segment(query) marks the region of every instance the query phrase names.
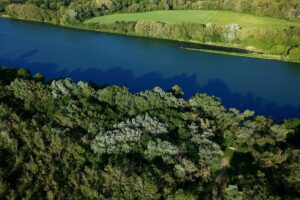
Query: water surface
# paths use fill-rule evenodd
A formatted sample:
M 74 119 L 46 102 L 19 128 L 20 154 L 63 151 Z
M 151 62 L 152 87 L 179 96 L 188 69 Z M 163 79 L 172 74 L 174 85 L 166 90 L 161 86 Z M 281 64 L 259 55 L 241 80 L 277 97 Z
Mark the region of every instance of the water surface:
M 11 67 L 26 67 L 33 73 L 42 72 L 48 80 L 63 77 L 70 77 L 75 81 L 81 80 L 94 82 L 100 84 L 127 85 L 131 91 L 136 92 L 158 86 L 168 90 L 173 84 L 178 84 L 184 89 L 186 99 L 198 92 L 206 93 L 220 97 L 227 108 L 235 107 L 241 110 L 250 109 L 255 110 L 257 114 L 262 114 L 279 119 L 290 117 L 300 117 L 300 64 L 268 60 L 256 59 L 185 50 L 180 47 L 189 47 L 189 45 L 178 42 L 133 37 L 69 29 L 42 24 L 5 19 L 0 19 L 0 65 Z M 190 46 L 194 48 L 195 44 Z

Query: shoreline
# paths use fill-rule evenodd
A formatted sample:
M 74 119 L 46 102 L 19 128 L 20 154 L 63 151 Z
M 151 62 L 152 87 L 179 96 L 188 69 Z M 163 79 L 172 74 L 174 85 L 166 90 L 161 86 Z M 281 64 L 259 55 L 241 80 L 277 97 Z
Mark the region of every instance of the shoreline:
M 260 59 L 280 61 L 285 62 L 300 63 L 300 60 L 295 60 L 282 57 L 278 55 L 266 54 L 260 51 L 255 51 L 233 45 L 214 43 L 203 43 L 189 40 L 171 39 L 152 37 L 131 33 L 124 33 L 116 31 L 104 29 L 98 30 L 100 29 L 94 29 L 86 27 L 84 23 L 76 24 L 67 24 L 63 25 L 50 22 L 45 22 L 11 17 L 4 14 L 0 14 L 0 18 L 7 19 L 37 23 L 45 24 L 55 26 L 62 28 L 67 28 L 84 31 L 90 31 L 94 32 L 112 34 L 134 37 L 149 39 L 164 40 L 164 41 L 177 42 L 182 44 L 191 45 L 198 45 L 199 48 L 181 47 L 180 48 L 191 51 L 197 51 L 211 53 L 226 55 L 243 57 Z M 220 50 L 216 49 L 220 47 Z
M 286 62 L 296 63 L 300 63 L 299 61 L 293 61 L 281 59 L 280 60 L 279 56 L 267 54 L 265 54 L 249 53 L 245 55 L 241 53 L 230 52 L 226 52 L 214 50 L 199 49 L 191 48 L 182 48 L 182 49 L 190 51 L 195 51 L 211 53 L 223 55 L 234 56 L 241 57 L 254 58 L 259 59 L 270 60 Z

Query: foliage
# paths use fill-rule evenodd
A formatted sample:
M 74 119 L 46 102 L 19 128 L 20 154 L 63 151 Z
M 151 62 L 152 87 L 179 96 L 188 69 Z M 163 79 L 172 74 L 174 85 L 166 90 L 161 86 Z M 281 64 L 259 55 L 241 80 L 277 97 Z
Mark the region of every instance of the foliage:
M 34 0 L 20 0 L 16 1 L 8 0 L 2 0 L 0 4 L 0 11 L 6 9 L 6 14 L 13 17 L 38 21 L 43 21 L 62 24 L 81 22 L 88 18 L 90 22 L 111 23 L 118 21 L 124 21 L 129 22 L 142 20 L 145 21 L 157 21 L 175 24 L 188 23 L 205 24 L 209 22 L 219 25 L 225 25 L 233 23 L 237 23 L 243 28 L 251 27 L 270 28 L 283 28 L 291 26 L 297 26 L 300 15 L 300 4 L 295 0 L 279 0 L 274 3 L 274 1 L 254 0 L 217 1 L 213 0 L 193 0 L 189 1 L 183 0 L 174 0 L 166 1 L 158 0 L 154 1 L 146 0 L 137 0 L 133 1 L 129 0 L 122 1 L 118 0 L 57 0 L 53 1 L 47 0 L 40 1 Z M 268 17 L 276 17 L 287 19 L 294 19 L 295 22 L 280 20 Z M 120 12 L 122 13 L 92 19 L 89 18 Z M 141 13 L 135 13 L 138 12 L 152 11 L 155 10 L 162 10 L 160 11 Z M 267 15 L 267 17 L 254 16 L 256 15 Z M 226 10 L 232 10 L 237 12 L 231 12 Z M 251 13 L 255 15 L 250 15 L 246 13 Z M 128 13 L 129 12 L 134 12 L 134 14 Z M 237 13 L 241 12 L 246 14 Z
M 52 21 L 52 18 L 55 18 L 55 16 L 53 12 L 40 8 L 37 6 L 33 4 L 11 4 L 7 6 L 6 5 L 5 11 L 7 14 L 13 17 L 29 20 L 43 21 L 48 22 Z
M 219 99 L 202 94 L 197 94 L 189 100 L 179 98 L 158 88 L 140 93 L 132 94 L 124 87 L 95 88 L 83 82 L 74 83 L 69 79 L 63 79 L 44 84 L 41 73 L 33 76 L 25 69 L 0 69 L 0 199 L 177 199 L 196 199 L 211 198 L 217 185 L 223 188 L 218 196 L 227 199 L 293 199 L 300 194 L 300 175 L 299 144 L 295 139 L 300 135 L 299 120 L 295 119 L 286 120 L 283 124 L 275 123 L 270 119 L 260 116 L 254 116 L 252 111 L 239 112 L 235 109 L 225 110 Z
M 127 153 L 132 150 L 131 146 L 135 144 L 140 142 L 142 135 L 148 133 L 153 135 L 157 135 L 167 133 L 167 127 L 163 124 L 156 120 L 150 117 L 146 114 L 145 116 L 138 115 L 136 118 L 122 122 L 112 127 L 115 128 L 111 131 L 104 132 L 100 130 L 100 132 L 95 138 L 93 142 L 91 147 L 94 152 L 97 153 L 115 154 L 119 152 L 123 152 Z
M 52 1 L 54 0 L 2 0 L 4 5 L 11 3 L 33 4 L 43 9 L 53 10 L 54 11 L 59 12 L 63 9 L 73 9 L 78 15 L 78 19 L 81 19 L 104 14 L 118 12 L 141 12 L 157 10 L 164 10 L 201 9 L 206 10 L 210 9 L 217 10 L 233 10 L 233 11 L 249 13 L 287 19 L 299 19 L 300 13 L 300 6 L 298 0 L 278 0 L 274 1 L 270 0 L 228 0 L 224 1 L 208 0 L 167 0 L 169 1 L 161 0 L 134 0 L 136 1 L 128 0 L 58 0 Z

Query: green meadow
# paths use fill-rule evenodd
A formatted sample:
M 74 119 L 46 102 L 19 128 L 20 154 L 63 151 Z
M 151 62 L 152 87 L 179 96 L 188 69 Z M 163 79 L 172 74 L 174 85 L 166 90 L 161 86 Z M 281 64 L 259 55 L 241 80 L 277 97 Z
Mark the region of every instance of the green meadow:
M 232 23 L 237 23 L 243 27 L 261 27 L 284 28 L 290 26 L 300 25 L 299 21 L 295 22 L 288 21 L 274 18 L 258 16 L 254 15 L 240 13 L 228 11 L 199 10 L 165 10 L 163 11 L 156 11 L 140 13 L 121 13 L 92 18 L 85 21 L 85 23 L 102 23 L 106 24 L 113 23 L 117 21 L 123 21 L 127 22 L 132 21 L 138 21 L 142 20 L 149 21 L 158 21 L 173 24 L 185 22 L 192 23 L 197 23 L 202 24 L 211 23 L 221 25 Z

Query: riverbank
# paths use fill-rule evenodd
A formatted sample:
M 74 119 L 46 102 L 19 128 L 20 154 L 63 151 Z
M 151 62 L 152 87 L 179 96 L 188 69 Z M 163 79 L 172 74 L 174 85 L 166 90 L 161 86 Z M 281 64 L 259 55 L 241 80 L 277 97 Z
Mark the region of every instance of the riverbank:
M 246 57 L 262 59 L 275 60 L 290 62 L 300 63 L 300 60 L 291 59 L 289 57 L 270 54 L 267 54 L 260 50 L 256 50 L 242 47 L 241 46 L 223 43 L 213 43 L 211 42 L 207 43 L 203 43 L 196 41 L 192 40 L 172 39 L 168 39 L 164 38 L 147 36 L 139 34 L 132 32 L 125 33 L 120 31 L 116 31 L 109 29 L 99 29 L 93 28 L 84 23 L 72 24 L 61 24 L 50 22 L 44 22 L 40 21 L 23 19 L 19 18 L 14 18 L 4 14 L 0 14 L 0 18 L 5 18 L 15 20 L 30 21 L 28 22 L 42 23 L 61 27 L 74 29 L 88 31 L 107 33 L 113 34 L 124 35 L 132 37 L 150 38 L 154 39 L 171 41 L 178 42 L 182 43 L 183 45 L 181 48 L 188 50 L 199 51 L 226 55 Z M 191 44 L 195 45 L 195 48 L 184 48 L 184 44 Z
M 262 54 L 251 52 L 253 53 L 247 53 L 246 55 L 242 53 L 228 52 L 221 51 L 215 50 L 196 49 L 194 49 L 196 48 L 183 48 L 183 49 L 191 51 L 207 52 L 208 53 L 220 54 L 234 56 L 244 57 L 255 58 L 269 60 L 277 60 L 281 61 L 290 62 L 300 63 L 299 61 L 293 61 L 286 59 L 279 57 L 281 56 L 266 54 Z
M 134 33 L 124 33 L 122 32 L 105 29 L 98 30 L 90 28 L 87 27 L 82 24 L 83 25 L 64 25 L 64 27 L 90 31 L 123 35 L 134 37 L 147 38 L 170 41 L 179 42 L 183 44 L 186 43 L 190 44 L 199 45 L 198 48 L 182 48 L 189 50 L 193 50 L 211 53 L 221 54 L 235 56 L 254 58 L 270 60 L 276 60 L 280 61 L 289 62 L 300 63 L 300 60 L 297 60 L 282 56 L 263 53 L 262 51 L 256 51 L 245 48 L 239 46 L 227 44 L 213 43 L 203 43 L 196 41 L 191 40 L 169 39 L 155 37 L 151 37 Z M 218 50 L 215 48 L 223 49 L 225 50 Z M 226 51 L 226 49 L 229 50 L 230 48 L 230 51 Z M 203 48 L 204 45 L 207 48 Z M 240 52 L 243 51 L 243 53 Z M 208 48 L 210 47 L 211 49 Z

